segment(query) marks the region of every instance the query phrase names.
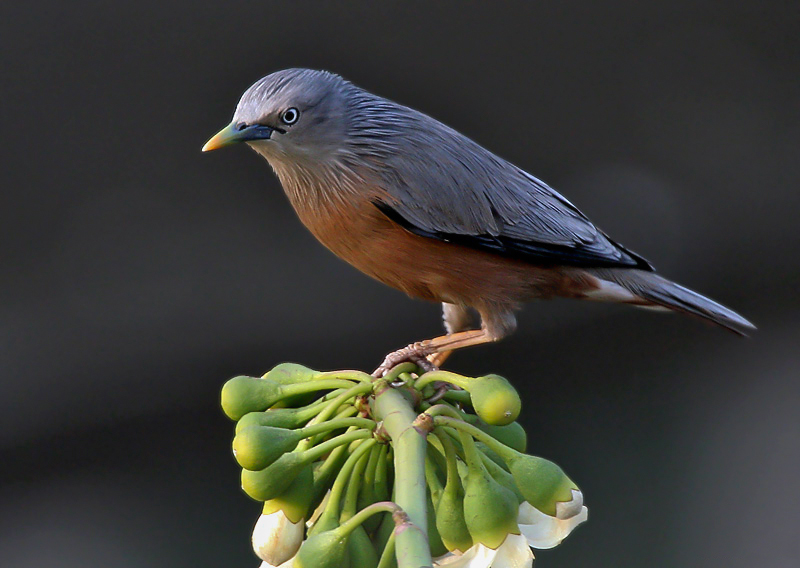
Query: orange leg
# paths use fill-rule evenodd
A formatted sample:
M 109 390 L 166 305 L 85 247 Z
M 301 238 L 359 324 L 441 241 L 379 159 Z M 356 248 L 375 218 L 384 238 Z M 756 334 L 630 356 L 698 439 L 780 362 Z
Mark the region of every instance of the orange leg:
M 495 341 L 484 329 L 459 332 L 414 343 L 387 355 L 382 364 L 373 372 L 373 376 L 382 377 L 392 368 L 402 362 L 411 361 L 426 369 L 430 369 L 444 361 L 449 355 L 454 350 Z
M 454 352 L 451 350 L 447 350 L 431 355 L 427 357 L 428 361 L 435 367 L 441 367 L 444 363 L 450 356 Z

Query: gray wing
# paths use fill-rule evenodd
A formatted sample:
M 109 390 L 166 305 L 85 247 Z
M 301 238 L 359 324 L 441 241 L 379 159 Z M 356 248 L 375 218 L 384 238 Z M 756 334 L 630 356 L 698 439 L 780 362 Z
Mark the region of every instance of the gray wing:
M 390 166 L 381 173 L 388 199 L 376 202 L 376 206 L 394 221 L 416 234 L 525 260 L 538 264 L 555 264 L 588 267 L 630 267 L 653 270 L 647 261 L 612 240 L 596 227 L 569 201 L 543 182 L 493 154 L 457 132 L 427 116 L 401 107 L 413 114 L 406 117 L 405 132 L 393 140 L 394 149 L 380 157 Z

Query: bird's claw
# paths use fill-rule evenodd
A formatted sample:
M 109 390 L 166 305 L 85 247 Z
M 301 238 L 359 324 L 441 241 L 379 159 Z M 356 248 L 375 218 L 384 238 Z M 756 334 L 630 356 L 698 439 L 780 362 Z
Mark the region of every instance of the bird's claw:
M 431 353 L 430 348 L 420 343 L 414 343 L 387 355 L 382 363 L 372 374 L 372 377 L 381 378 L 388 374 L 394 367 L 404 362 L 412 362 L 425 372 L 436 370 L 438 368 L 427 358 Z

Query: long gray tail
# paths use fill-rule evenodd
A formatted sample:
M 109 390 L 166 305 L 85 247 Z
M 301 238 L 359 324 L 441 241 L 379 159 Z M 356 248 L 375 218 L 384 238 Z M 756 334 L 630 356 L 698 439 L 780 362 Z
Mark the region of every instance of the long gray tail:
M 609 292 L 597 295 L 596 299 L 621 301 L 642 306 L 659 306 L 705 319 L 741 335 L 746 335 L 756 329 L 754 325 L 735 312 L 717 303 L 712 300 L 654 273 L 635 269 L 594 269 L 587 271 L 601 280 L 601 289 L 607 288 Z M 625 290 L 635 297 L 627 300 L 623 298 Z M 618 296 L 613 298 L 614 290 L 617 290 Z M 624 291 L 615 287 L 620 286 Z

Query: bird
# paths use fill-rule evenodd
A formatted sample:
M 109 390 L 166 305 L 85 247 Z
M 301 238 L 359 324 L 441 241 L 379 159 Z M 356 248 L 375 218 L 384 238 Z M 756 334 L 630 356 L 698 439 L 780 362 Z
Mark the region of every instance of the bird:
M 619 303 L 697 316 L 743 336 L 756 328 L 739 314 L 700 294 L 658 275 L 648 261 L 608 236 L 566 198 L 544 182 L 430 116 L 370 92 L 330 71 L 293 68 L 270 73 L 249 87 L 240 98 L 231 123 L 202 146 L 204 152 L 244 142 L 269 162 L 302 224 L 330 251 L 367 275 L 414 298 L 441 303 L 445 335 L 410 344 L 387 355 L 374 374 L 382 377 L 400 362 L 410 361 L 430 370 L 441 364 L 453 350 L 497 341 L 516 331 L 516 312 L 525 302 L 560 297 Z M 480 316 L 480 328 L 472 325 L 472 312 Z

